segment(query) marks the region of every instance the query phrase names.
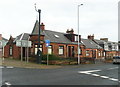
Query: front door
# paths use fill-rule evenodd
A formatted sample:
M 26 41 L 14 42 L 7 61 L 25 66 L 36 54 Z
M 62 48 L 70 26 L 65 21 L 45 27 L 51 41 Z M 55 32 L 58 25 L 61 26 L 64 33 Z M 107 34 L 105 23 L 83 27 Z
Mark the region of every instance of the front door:
M 74 46 L 72 46 L 72 56 L 73 58 L 75 53 L 74 52 Z
M 71 57 L 71 46 L 68 46 L 68 57 Z
M 74 52 L 74 46 L 68 46 L 68 57 L 74 57 L 75 53 Z
M 91 51 L 93 52 L 92 56 L 94 57 L 92 58 L 96 58 L 96 51 L 95 50 Z

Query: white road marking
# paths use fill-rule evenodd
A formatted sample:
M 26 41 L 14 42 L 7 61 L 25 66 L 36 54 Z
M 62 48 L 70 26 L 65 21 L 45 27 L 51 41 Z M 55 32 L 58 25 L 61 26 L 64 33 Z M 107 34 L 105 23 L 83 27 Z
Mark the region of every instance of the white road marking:
M 90 74 L 93 76 L 97 76 L 96 77 L 101 75 L 95 74 Z
M 11 69 L 15 67 L 9 66 L 5 67 Z
M 116 81 L 120 81 L 117 79 L 113 78 L 109 78 L 109 80 Z
M 106 79 L 110 77 L 104 76 L 100 76 L 100 77 Z
M 10 86 L 11 85 L 10 82 L 5 82 L 5 85 Z
M 88 71 L 80 71 L 77 73 L 86 73 L 95 72 L 102 71 L 100 70 L 90 70 Z
M 108 79 L 114 81 L 120 82 L 119 79 L 113 78 L 107 77 L 109 76 L 104 76 L 96 74 L 92 74 L 92 72 L 96 72 L 101 71 L 103 70 L 91 70 L 87 71 L 79 71 L 78 73 L 86 74 L 91 75 L 97 77 L 103 78 L 104 79 Z M 110 70 L 117 69 L 119 67 L 115 67 L 111 68 L 105 70 Z
M 0 66 L 0 68 L 5 68 L 2 66 Z
M 115 67 L 113 68 L 106 69 L 108 70 L 117 69 L 119 67 Z
M 7 68 L 11 69 L 15 67 L 12 66 L 0 66 L 1 70 L 3 68 Z

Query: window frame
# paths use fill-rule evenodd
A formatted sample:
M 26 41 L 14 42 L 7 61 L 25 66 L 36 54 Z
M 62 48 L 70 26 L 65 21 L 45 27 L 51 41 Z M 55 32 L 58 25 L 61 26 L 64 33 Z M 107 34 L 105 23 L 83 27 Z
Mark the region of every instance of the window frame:
M 64 46 L 59 46 L 58 51 L 59 51 L 58 54 L 60 55 L 64 55 Z M 62 53 L 60 53 L 60 50 L 62 50 Z M 62 48 L 61 49 L 61 47 L 62 47 Z

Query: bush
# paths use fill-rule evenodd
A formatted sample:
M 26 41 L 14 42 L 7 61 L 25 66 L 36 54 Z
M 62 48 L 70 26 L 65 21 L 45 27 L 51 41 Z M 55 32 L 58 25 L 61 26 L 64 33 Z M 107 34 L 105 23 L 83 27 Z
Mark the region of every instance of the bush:
M 52 54 L 49 54 L 48 57 L 49 60 L 60 60 L 60 58 Z M 47 54 L 46 54 L 42 56 L 42 60 L 45 61 L 47 60 Z

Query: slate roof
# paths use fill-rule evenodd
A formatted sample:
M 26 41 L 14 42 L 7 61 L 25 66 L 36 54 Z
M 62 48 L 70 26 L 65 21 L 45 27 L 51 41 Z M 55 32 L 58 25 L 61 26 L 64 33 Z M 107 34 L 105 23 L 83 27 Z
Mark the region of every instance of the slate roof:
M 31 34 L 32 35 L 38 35 L 39 29 L 39 24 L 38 20 L 36 20 L 33 30 Z M 41 30 L 40 29 L 40 34 L 43 35 L 44 35 L 43 31 Z
M 14 42 L 16 42 L 18 40 L 29 40 L 29 35 L 31 35 L 27 33 L 23 33 L 19 35 L 15 38 Z
M 105 41 L 101 40 L 94 39 L 98 44 L 102 44 L 107 43 Z
M 71 44 L 77 44 L 77 42 L 72 42 L 64 35 L 67 33 L 63 33 L 49 30 L 44 30 L 43 32 L 45 36 L 45 40 L 50 40 L 50 42 L 58 43 Z
M 3 37 L 2 36 L 2 40 L 7 41 L 9 40 L 7 39 Z
M 89 39 L 83 39 L 82 37 L 81 41 L 85 46 L 86 48 L 97 49 L 104 49 L 102 47 L 97 44 L 93 41 Z

